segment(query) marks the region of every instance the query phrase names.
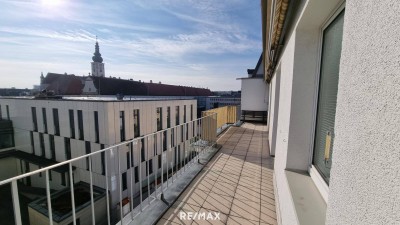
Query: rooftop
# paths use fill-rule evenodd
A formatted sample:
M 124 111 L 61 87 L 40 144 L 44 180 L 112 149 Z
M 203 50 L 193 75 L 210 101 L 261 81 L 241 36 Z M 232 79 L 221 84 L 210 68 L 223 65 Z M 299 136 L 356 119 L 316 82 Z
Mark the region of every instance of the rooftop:
M 51 98 L 53 97 L 45 98 L 47 97 L 40 98 L 36 98 L 32 96 L 19 96 L 11 97 L 7 96 L 1 97 L 0 95 L 0 98 L 7 99 L 14 99 L 37 100 L 43 100 L 50 101 L 48 100 L 63 101 L 93 101 L 110 102 L 119 101 L 117 102 L 124 101 L 154 101 L 177 100 L 190 100 L 195 99 L 195 97 L 189 96 L 125 96 L 120 100 L 118 100 L 118 97 L 114 95 L 102 95 L 100 96 L 60 96 L 63 98 Z

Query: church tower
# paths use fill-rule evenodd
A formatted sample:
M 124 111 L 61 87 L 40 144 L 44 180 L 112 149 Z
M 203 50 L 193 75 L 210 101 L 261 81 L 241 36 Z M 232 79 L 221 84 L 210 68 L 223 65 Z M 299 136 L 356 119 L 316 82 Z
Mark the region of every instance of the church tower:
M 91 66 L 92 76 L 103 77 L 105 76 L 104 66 L 103 59 L 99 51 L 99 45 L 96 38 L 95 50 L 94 55 L 92 58 L 93 62 L 91 62 Z

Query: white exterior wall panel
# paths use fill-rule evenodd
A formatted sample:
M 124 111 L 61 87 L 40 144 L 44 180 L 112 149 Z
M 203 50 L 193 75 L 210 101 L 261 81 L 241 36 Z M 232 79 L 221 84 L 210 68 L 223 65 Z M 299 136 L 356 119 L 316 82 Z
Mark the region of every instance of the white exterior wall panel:
M 243 78 L 245 79 L 241 79 L 241 110 L 258 111 L 267 111 L 268 107 L 268 86 L 264 81 L 263 83 L 263 78 Z
M 399 41 L 400 1 L 375 1 L 369 0 L 361 1 L 347 0 L 346 6 L 338 89 L 335 130 L 336 135 L 333 149 L 331 177 L 327 215 L 327 224 L 399 224 L 400 220 L 400 153 L 400 72 L 400 46 Z

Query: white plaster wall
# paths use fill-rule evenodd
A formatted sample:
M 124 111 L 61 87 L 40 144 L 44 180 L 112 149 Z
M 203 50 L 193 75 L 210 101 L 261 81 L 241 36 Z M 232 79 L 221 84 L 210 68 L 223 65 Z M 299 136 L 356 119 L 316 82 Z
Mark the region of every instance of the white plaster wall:
M 264 65 L 263 67 L 264 63 L 264 60 L 262 60 L 261 64 L 258 69 L 256 73 L 258 75 L 263 75 L 264 73 Z
M 270 101 L 269 108 L 270 106 L 269 117 L 269 122 L 268 126 L 269 130 L 269 139 L 270 155 L 275 155 L 276 147 L 276 140 L 278 123 L 279 113 L 279 102 L 280 84 L 281 70 L 280 66 L 279 66 L 276 73 L 275 74 L 271 80 L 270 87 Z
M 268 107 L 268 102 L 269 98 L 268 95 L 269 93 L 268 86 L 263 80 L 263 78 L 252 78 L 250 79 L 241 79 L 241 110 L 258 111 L 267 111 Z
M 298 224 L 297 218 L 292 199 L 285 172 L 286 166 L 288 139 L 289 126 L 291 106 L 291 95 L 293 76 L 293 62 L 295 43 L 295 36 L 294 33 L 288 42 L 284 53 L 281 59 L 281 77 L 279 98 L 278 121 L 276 144 L 274 171 L 276 191 L 277 196 L 276 201 L 278 201 L 281 224 L 286 225 L 293 225 Z
M 363 1 L 347 0 L 346 6 L 342 52 L 339 81 L 335 129 L 336 135 L 333 151 L 331 177 L 327 219 L 327 224 L 400 224 L 400 219 L 400 125 L 400 44 L 399 40 L 400 26 L 400 1 L 379 1 L 367 0 Z
M 319 59 L 320 33 L 324 24 L 333 13 L 338 6 L 340 1 L 333 1 L 325 2 L 313 0 L 308 0 L 299 9 L 298 19 L 293 24 L 294 28 L 288 39 L 279 62 L 281 70 L 280 84 L 279 93 L 275 92 L 275 96 L 279 94 L 279 107 L 270 120 L 272 124 L 270 128 L 272 140 L 276 134 L 275 163 L 275 180 L 276 192 L 280 216 L 282 224 L 290 225 L 299 224 L 298 219 L 293 200 L 285 172 L 285 170 L 293 170 L 306 172 L 311 163 L 315 114 L 315 101 L 316 91 L 318 87 L 316 80 L 319 74 L 319 69 L 318 65 Z M 275 132 L 274 130 L 275 122 L 277 124 Z
M 296 30 L 296 39 L 293 66 L 293 81 L 291 97 L 291 107 L 289 127 L 288 148 L 289 155 L 288 153 L 286 165 L 289 169 L 306 171 L 310 165 L 310 154 L 313 143 L 313 124 L 315 119 L 314 112 L 315 95 L 317 86 L 316 84 L 318 57 L 319 31 L 314 27 L 303 26 L 301 23 Z

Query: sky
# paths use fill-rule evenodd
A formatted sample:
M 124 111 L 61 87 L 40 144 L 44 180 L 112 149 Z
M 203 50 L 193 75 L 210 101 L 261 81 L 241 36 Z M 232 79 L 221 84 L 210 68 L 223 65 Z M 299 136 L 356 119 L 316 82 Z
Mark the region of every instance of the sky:
M 35 84 L 39 84 L 41 71 L 45 76 L 48 72 L 81 75 L 88 75 L 97 36 L 105 66 L 105 75 L 123 79 L 129 79 L 206 88 L 216 91 L 240 90 L 240 81 L 235 78 L 247 76 L 247 68 L 254 68 L 262 51 L 260 3 L 258 0 L 55 0 L 0 0 L 0 88 L 31 88 Z

